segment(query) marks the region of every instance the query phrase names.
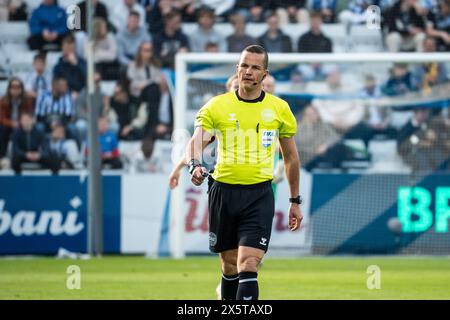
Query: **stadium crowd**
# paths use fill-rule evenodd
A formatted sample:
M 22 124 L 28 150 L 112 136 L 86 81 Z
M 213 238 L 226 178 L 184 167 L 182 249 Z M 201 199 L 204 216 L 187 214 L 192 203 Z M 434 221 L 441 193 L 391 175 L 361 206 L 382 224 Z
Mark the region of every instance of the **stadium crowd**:
M 119 141 L 142 141 L 141 148 L 145 159 L 151 159 L 155 139 L 170 139 L 173 123 L 173 106 L 166 71 L 174 73 L 175 54 L 179 52 L 239 52 L 249 44 L 259 43 L 269 52 L 333 53 L 333 42 L 322 30 L 323 24 L 339 23 L 348 26 L 366 23 L 366 10 L 371 4 L 381 8 L 381 30 L 386 51 L 447 52 L 450 47 L 450 0 L 349 0 L 342 9 L 336 0 L 275 0 L 253 1 L 229 0 L 117 0 L 113 6 L 94 0 L 95 9 L 93 25 L 96 98 L 99 106 L 99 138 L 104 167 L 115 169 L 123 168 L 123 158 L 119 151 Z M 6 92 L 0 92 L 0 168 L 11 168 L 17 173 L 21 172 L 23 163 L 35 163 L 56 173 L 61 169 L 78 169 L 86 166 L 88 114 L 86 103 L 86 0 L 78 3 L 81 13 L 81 30 L 68 31 L 66 10 L 55 0 L 44 0 L 31 12 L 24 0 L 0 0 L 0 21 L 28 21 L 30 33 L 27 43 L 30 50 L 34 50 L 33 70 L 24 76 L 9 75 Z M 383 135 L 398 142 L 398 154 L 414 170 L 449 169 L 450 139 L 450 118 L 447 106 L 431 109 L 417 109 L 404 127 L 397 130 L 390 124 L 390 108 L 379 108 L 369 104 L 363 107 L 344 101 L 314 99 L 300 111 L 297 141 L 304 168 L 313 169 L 320 163 L 329 162 L 333 168 L 340 168 L 343 161 L 352 158 L 352 150 L 342 142 L 346 139 L 361 139 L 366 147 L 375 136 Z M 358 97 L 368 100 L 382 96 L 393 97 L 411 92 L 428 92 L 436 85 L 448 83 L 449 72 L 441 62 L 412 66 L 398 63 L 393 65 L 387 81 L 380 84 L 372 74 L 367 75 Z M 309 65 L 301 64 L 290 73 L 290 81 L 297 84 L 319 79 L 326 83 L 324 94 L 339 95 L 343 88 L 340 71 L 335 67 L 328 68 L 325 64 Z M 300 36 L 295 47 L 290 36 L 283 32 L 281 27 L 287 24 L 309 24 L 309 30 Z M 268 26 L 263 34 L 256 36 L 246 31 L 246 23 L 262 23 Z M 103 94 L 100 85 L 103 80 L 116 81 L 112 96 Z M 47 52 L 61 52 L 61 57 L 51 70 L 47 65 Z M 215 25 L 219 22 L 231 24 L 233 33 L 225 37 Z M 182 23 L 196 23 L 197 27 L 191 35 L 183 34 Z

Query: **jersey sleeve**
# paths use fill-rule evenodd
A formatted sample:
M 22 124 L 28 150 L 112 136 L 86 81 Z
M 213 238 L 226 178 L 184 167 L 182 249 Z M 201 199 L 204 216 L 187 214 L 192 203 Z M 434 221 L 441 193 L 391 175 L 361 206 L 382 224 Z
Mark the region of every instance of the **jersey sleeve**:
M 297 123 L 296 119 L 291 110 L 288 104 L 287 103 L 282 107 L 280 115 L 281 119 L 281 126 L 279 130 L 279 138 L 289 138 L 295 135 L 295 134 L 297 130 Z
M 212 110 L 213 100 L 211 100 L 203 106 L 198 112 L 196 116 L 195 123 L 194 127 L 201 127 L 208 132 L 212 134 L 214 134 L 214 128 L 215 130 L 212 114 Z

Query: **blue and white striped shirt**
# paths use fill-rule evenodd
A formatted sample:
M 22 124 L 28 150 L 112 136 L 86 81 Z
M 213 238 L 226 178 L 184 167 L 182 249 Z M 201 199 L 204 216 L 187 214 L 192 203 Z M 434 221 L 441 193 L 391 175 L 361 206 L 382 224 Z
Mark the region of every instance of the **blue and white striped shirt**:
M 57 98 L 54 97 L 51 91 L 48 90 L 43 92 L 38 98 L 36 102 L 35 109 L 35 113 L 37 117 L 45 117 L 49 115 L 57 115 L 65 117 L 71 117 L 76 115 L 76 111 L 74 102 L 69 92 L 67 92 L 63 95 Z

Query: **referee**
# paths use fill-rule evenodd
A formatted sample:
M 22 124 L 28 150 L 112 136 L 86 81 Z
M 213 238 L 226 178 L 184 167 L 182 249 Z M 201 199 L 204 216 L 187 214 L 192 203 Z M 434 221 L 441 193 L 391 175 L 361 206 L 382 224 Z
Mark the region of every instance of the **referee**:
M 217 163 L 209 181 L 208 199 L 209 217 L 209 242 L 210 250 L 220 255 L 222 274 L 221 296 L 223 300 L 258 300 L 258 287 L 257 276 L 258 266 L 268 249 L 274 213 L 274 197 L 271 185 L 275 152 L 278 138 L 280 143 L 285 166 L 285 170 L 290 190 L 289 227 L 292 232 L 300 227 L 302 216 L 300 208 L 299 181 L 300 163 L 293 136 L 296 132 L 296 120 L 286 102 L 262 90 L 262 82 L 268 74 L 268 54 L 262 46 L 252 45 L 244 49 L 236 69 L 239 87 L 236 91 L 215 96 L 199 110 L 195 123 L 195 131 L 187 146 L 184 162 L 188 165 L 192 183 L 197 186 L 201 185 L 208 173 L 201 161 L 202 151 L 214 135 L 218 141 Z

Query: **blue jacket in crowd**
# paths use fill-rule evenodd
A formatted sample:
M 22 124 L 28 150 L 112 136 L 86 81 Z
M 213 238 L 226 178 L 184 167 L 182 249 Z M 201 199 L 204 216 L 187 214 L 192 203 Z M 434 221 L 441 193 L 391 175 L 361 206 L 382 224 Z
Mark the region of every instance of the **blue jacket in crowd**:
M 33 12 L 31 17 L 29 21 L 30 31 L 32 35 L 37 35 L 41 34 L 46 29 L 50 31 L 56 32 L 60 35 L 64 35 L 68 32 L 66 19 L 67 20 L 66 12 L 62 7 L 58 6 L 56 0 L 53 5 L 46 5 L 42 4 L 37 8 Z

